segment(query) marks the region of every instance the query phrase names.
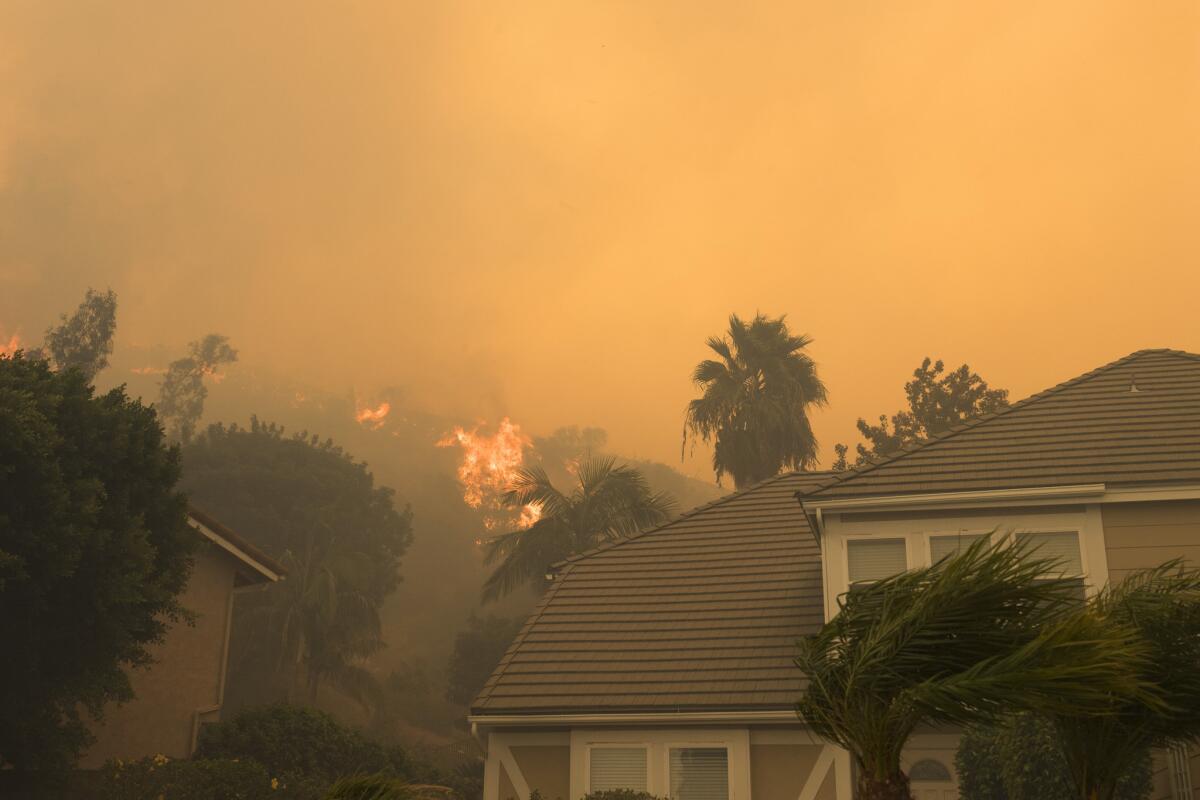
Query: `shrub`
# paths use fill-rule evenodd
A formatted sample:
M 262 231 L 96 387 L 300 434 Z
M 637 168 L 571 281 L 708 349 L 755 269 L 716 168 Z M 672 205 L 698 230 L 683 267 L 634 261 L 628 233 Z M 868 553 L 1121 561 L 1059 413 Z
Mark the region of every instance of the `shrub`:
M 145 800 L 150 797 L 165 800 L 260 800 L 272 794 L 279 781 L 272 781 L 263 765 L 249 760 L 172 760 L 160 755 L 126 763 L 117 760 L 107 762 L 103 770 L 103 781 L 100 793 L 101 800 Z
M 668 800 L 665 798 L 659 798 L 647 792 L 630 789 L 609 789 L 590 793 L 585 796 L 583 800 Z
M 962 800 L 1077 800 L 1053 724 L 1031 714 L 1016 714 L 996 726 L 973 726 L 964 733 L 956 758 Z M 1142 800 L 1150 795 L 1152 784 L 1150 756 L 1147 752 L 1137 768 L 1123 778 L 1118 787 L 1115 800 Z
M 316 710 L 284 705 L 276 705 L 242 712 L 232 719 L 205 726 L 200 735 L 196 758 L 215 759 L 251 759 L 263 765 L 270 774 L 292 784 L 303 782 L 327 786 L 344 777 L 373 773 L 394 777 L 409 777 L 409 765 L 403 751 L 396 747 L 388 748 L 371 740 L 358 731 L 340 724 L 330 715 Z
M 378 773 L 371 775 L 354 776 L 342 779 L 332 786 L 322 800 L 429 800 L 452 797 L 454 793 L 448 787 L 411 784 L 394 777 Z

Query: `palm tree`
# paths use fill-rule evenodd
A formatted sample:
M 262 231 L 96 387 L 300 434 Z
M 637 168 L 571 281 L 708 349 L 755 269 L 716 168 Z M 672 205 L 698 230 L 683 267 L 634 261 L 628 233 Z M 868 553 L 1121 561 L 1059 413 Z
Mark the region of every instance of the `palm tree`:
M 1012 709 L 1071 714 L 1081 706 L 1096 715 L 1112 714 L 1120 697 L 1136 697 L 1153 706 L 1162 707 L 1152 689 L 1139 675 L 1148 655 L 1132 630 L 1079 611 L 1077 581 L 1043 578 L 1055 563 L 1028 557 L 1028 547 L 1007 545 L 998 538 L 994 543 L 984 540 L 929 567 L 907 572 L 865 587 L 856 587 L 839 601 L 839 613 L 816 634 L 802 641 L 796 662 L 809 681 L 797 708 L 799 715 L 820 735 L 848 750 L 858 764 L 858 797 L 864 800 L 912 800 L 907 778 L 900 767 L 901 752 L 916 726 L 924 724 L 963 724 L 995 718 Z
M 714 442 L 713 465 L 719 483 L 725 473 L 731 474 L 738 489 L 778 474 L 783 469 L 807 469 L 817 462 L 817 442 L 806 414 L 808 405 L 825 405 L 827 398 L 825 386 L 818 377 L 815 363 L 803 350 L 812 340 L 805 335 L 791 335 L 784 316 L 775 319 L 759 314 L 748 324 L 735 314 L 730 316 L 728 336 L 708 338 L 707 345 L 721 360 L 704 360 L 696 366 L 692 379 L 703 394 L 689 403 L 685 416 L 684 447 L 690 437 Z
M 568 495 L 556 489 L 541 466 L 520 470 L 502 500 L 510 508 L 521 509 L 531 505 L 539 508 L 540 516 L 531 526 L 494 537 L 486 542 L 485 564 L 501 562 L 485 583 L 483 593 L 485 601 L 495 600 L 519 587 L 541 580 L 551 564 L 604 543 L 618 540 L 668 521 L 676 511 L 674 501 L 664 492 L 653 492 L 639 471 L 626 465 L 617 465 L 611 457 L 587 456 L 580 462 L 576 471 L 577 483 Z
M 381 598 L 373 585 L 377 571 L 367 554 L 340 549 L 335 538 L 322 548 L 315 543 L 317 537 L 310 530 L 295 549 L 286 550 L 279 559 L 289 572 L 286 580 L 272 586 L 243 611 L 251 646 L 258 657 L 273 659 L 273 669 L 285 688 L 287 701 L 315 702 L 322 684 L 328 683 L 366 707 L 379 695 L 378 683 L 365 665 L 365 659 L 383 647 L 379 609 Z
M 1078 797 L 1090 800 L 1109 800 L 1114 797 L 1120 780 L 1150 749 L 1200 740 L 1200 614 L 1200 570 L 1183 568 L 1181 561 L 1172 561 L 1159 567 L 1130 574 L 1121 584 L 1108 587 L 1093 599 L 1091 613 L 1120 626 L 1132 627 L 1150 650 L 1141 679 L 1159 688 L 1164 704 L 1148 703 L 1137 697 L 1127 698 L 1114 713 L 1099 720 L 1066 713 L 1052 716 Z

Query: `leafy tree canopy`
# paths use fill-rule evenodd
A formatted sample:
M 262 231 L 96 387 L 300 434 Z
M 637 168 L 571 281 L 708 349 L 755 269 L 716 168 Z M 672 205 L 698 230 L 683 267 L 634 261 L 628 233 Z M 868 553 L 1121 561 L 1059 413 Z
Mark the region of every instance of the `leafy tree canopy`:
M 693 381 L 703 394 L 690 402 L 685 414 L 684 448 L 690 438 L 714 443 L 713 466 L 718 482 L 728 472 L 739 489 L 774 476 L 784 469 L 810 469 L 817 461 L 817 441 L 806 413 L 809 405 L 825 405 L 827 398 L 826 388 L 817 375 L 816 363 L 803 351 L 811 342 L 809 336 L 791 334 L 784 317 L 769 318 L 759 313 L 749 324 L 735 314 L 730 317 L 727 335 L 709 338 L 707 345 L 720 359 L 700 361 L 693 373 Z
M 196 534 L 188 527 L 185 498 L 175 489 L 179 475 L 178 452 L 167 448 L 155 412 L 116 389 L 97 397 L 83 371 L 52 371 L 47 362 L 18 355 L 0 358 L 0 643 L 0 764 L 21 768 L 53 768 L 68 765 L 90 740 L 81 710 L 97 717 L 108 702 L 131 699 L 132 693 L 124 667 L 148 665 L 151 645 L 162 640 L 169 622 L 184 614 L 176 598 L 186 585 Z
M 465 629 L 457 635 L 448 667 L 447 701 L 468 706 L 484 685 L 521 628 L 521 620 L 491 615 L 482 618 L 472 614 Z
M 856 426 L 866 442 L 858 444 L 855 466 L 895 452 L 905 446 L 942 433 L 968 420 L 1000 410 L 1008 405 L 1008 390 L 991 389 L 985 381 L 965 364 L 946 374 L 943 361 L 932 362 L 927 356 L 913 374 L 913 379 L 904 385 L 908 408 L 890 416 L 880 415 L 878 425 L 871 425 L 860 417 Z M 839 444 L 834 447 L 838 457 L 833 467 L 836 471 L 847 469 L 848 446 Z
M 504 504 L 513 509 L 536 507 L 539 516 L 530 525 L 489 539 L 485 544 L 485 563 L 501 562 L 484 584 L 484 600 L 494 600 L 520 587 L 540 583 L 551 564 L 604 543 L 617 540 L 668 521 L 676 510 L 674 500 L 662 492 L 653 492 L 640 472 L 609 457 L 591 456 L 583 459 L 576 468 L 575 485 L 569 493 L 560 492 L 551 482 L 545 470 L 540 466 L 518 471 L 512 487 L 503 497 Z
M 1009 715 L 993 724 L 969 726 L 963 736 L 955 759 L 962 800 L 1079 800 L 1081 795 L 1074 785 L 1071 773 L 1062 751 L 1062 740 L 1053 724 L 1044 717 L 1026 713 Z M 1152 769 L 1150 751 L 1144 749 L 1121 776 L 1112 800 L 1145 800 L 1152 790 Z
M 90 380 L 108 365 L 108 356 L 112 354 L 116 320 L 117 297 L 111 289 L 102 294 L 89 287 L 82 302 L 72 315 L 62 314 L 59 325 L 47 329 L 44 346 L 57 368 L 61 370 L 77 368 Z
M 289 568 L 288 578 L 261 594 L 246 598 L 235 615 L 234 652 L 229 690 L 235 707 L 239 697 L 296 697 L 298 693 L 312 699 L 325 680 L 360 700 L 376 689 L 363 660 L 381 647 L 379 609 L 399 583 L 400 560 L 412 540 L 411 512 L 394 508 L 392 489 L 375 485 L 371 471 L 331 442 L 303 433 L 287 436 L 281 427 L 252 419 L 250 429 L 214 424 L 183 449 L 184 486 L 197 504 L 245 535 Z
M 202 339 L 189 344 L 190 354 L 171 363 L 161 385 L 157 410 L 167 427 L 168 433 L 173 440 L 185 443 L 190 441 L 203 414 L 204 403 L 208 393 L 203 379 L 217 370 L 220 365 L 236 362 L 238 353 L 228 342 L 228 338 L 217 334 L 210 334 Z

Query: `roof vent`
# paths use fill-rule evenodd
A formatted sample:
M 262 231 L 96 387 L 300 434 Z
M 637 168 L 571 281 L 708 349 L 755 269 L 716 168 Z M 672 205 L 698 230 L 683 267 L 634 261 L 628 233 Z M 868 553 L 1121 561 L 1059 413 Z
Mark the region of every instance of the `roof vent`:
M 1128 391 L 1130 393 L 1140 393 L 1142 390 L 1137 386 L 1136 381 L 1136 375 L 1131 375 L 1131 379 Z

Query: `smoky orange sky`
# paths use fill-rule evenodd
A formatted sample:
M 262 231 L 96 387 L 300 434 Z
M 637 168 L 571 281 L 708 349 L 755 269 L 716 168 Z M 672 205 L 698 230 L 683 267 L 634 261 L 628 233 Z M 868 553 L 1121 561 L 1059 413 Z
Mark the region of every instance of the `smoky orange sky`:
M 332 387 L 406 385 L 435 410 L 492 419 L 505 412 L 537 434 L 566 423 L 606 427 L 613 450 L 678 464 L 682 409 L 693 393 L 689 373 L 730 312 L 788 314 L 794 329 L 809 333 L 832 403 L 813 417 L 827 464 L 835 441 L 856 441 L 853 419 L 898 409 L 903 381 L 925 354 L 970 365 L 1018 398 L 1144 346 L 1200 350 L 1200 7 L 1194 0 L 939 2 L 305 2 L 11 1 L 0 4 L 0 333 L 39 334 L 91 286 L 115 288 L 121 300 L 117 349 L 161 342 L 176 350 L 211 330 L 230 335 L 247 365 L 264 365 Z M 684 469 L 711 476 L 699 454 Z

